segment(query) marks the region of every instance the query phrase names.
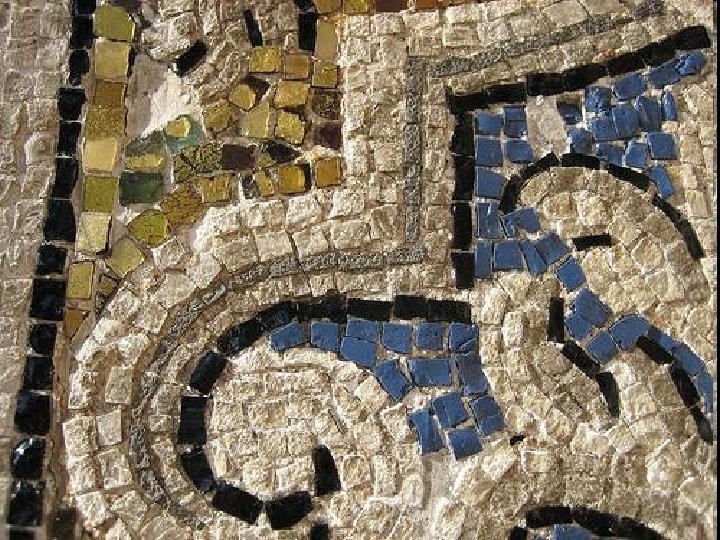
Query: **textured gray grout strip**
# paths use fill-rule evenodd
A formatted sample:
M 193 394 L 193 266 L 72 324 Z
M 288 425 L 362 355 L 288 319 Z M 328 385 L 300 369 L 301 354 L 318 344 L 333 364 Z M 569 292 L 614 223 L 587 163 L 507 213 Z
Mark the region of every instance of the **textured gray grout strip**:
M 562 30 L 539 36 L 532 36 L 518 43 L 510 43 L 469 58 L 449 58 L 428 67 L 424 59 L 410 57 L 406 71 L 406 107 L 407 117 L 404 133 L 404 189 L 406 201 L 405 245 L 389 252 L 336 252 L 310 257 L 299 261 L 293 257 L 270 263 L 261 263 L 231 276 L 207 289 L 200 297 L 190 301 L 175 316 L 169 331 L 157 346 L 153 359 L 141 378 L 139 391 L 133 400 L 132 421 L 130 436 L 130 458 L 140 480 L 140 485 L 150 499 L 161 506 L 172 515 L 194 528 L 204 528 L 204 522 L 183 508 L 171 495 L 156 465 L 149 447 L 145 409 L 160 380 L 163 372 L 178 345 L 178 340 L 203 311 L 220 299 L 229 291 L 239 291 L 265 279 L 328 269 L 347 271 L 367 270 L 422 262 L 425 258 L 425 247 L 413 243 L 419 236 L 422 164 L 422 103 L 423 87 L 427 75 L 436 78 L 477 71 L 505 59 L 518 57 L 526 53 L 573 40 L 583 35 L 595 35 L 653 15 L 662 14 L 663 0 L 649 0 L 637 7 L 632 16 L 619 17 L 600 16 Z

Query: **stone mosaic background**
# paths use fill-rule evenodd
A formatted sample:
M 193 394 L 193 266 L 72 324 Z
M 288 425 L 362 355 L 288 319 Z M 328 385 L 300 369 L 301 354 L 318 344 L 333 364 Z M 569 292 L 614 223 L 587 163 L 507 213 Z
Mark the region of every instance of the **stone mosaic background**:
M 2 539 L 90 538 L 464 539 L 714 538 L 716 532 L 716 210 L 715 159 L 716 39 L 714 3 L 707 0 L 67 0 L 0 0 L 0 305 L 0 499 Z

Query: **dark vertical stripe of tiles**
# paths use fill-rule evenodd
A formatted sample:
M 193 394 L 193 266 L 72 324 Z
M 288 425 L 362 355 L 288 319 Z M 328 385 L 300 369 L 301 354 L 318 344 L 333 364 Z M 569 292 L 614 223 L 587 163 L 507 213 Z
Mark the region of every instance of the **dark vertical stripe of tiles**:
M 43 226 L 44 243 L 38 248 L 37 261 L 33 286 L 36 290 L 32 297 L 29 311 L 27 348 L 33 350 L 26 357 L 21 388 L 17 395 L 14 419 L 15 430 L 27 437 L 16 443 L 11 451 L 10 460 L 14 465 L 12 472 L 15 480 L 10 489 L 8 509 L 5 522 L 12 526 L 35 527 L 42 525 L 45 484 L 42 480 L 44 464 L 47 460 L 45 438 L 51 426 L 53 361 L 59 323 L 63 315 L 65 284 L 64 280 L 48 279 L 48 274 L 66 278 L 66 249 L 54 242 L 74 242 L 75 226 L 70 198 L 78 177 L 77 146 L 81 128 L 80 118 L 86 98 L 83 88 L 61 87 L 58 91 L 57 104 L 59 119 L 55 177 L 50 192 L 58 204 L 66 204 L 60 220 L 48 207 Z M 76 87 L 82 85 L 82 77 L 90 70 L 89 51 L 94 41 L 92 16 L 95 10 L 95 0 L 70 0 L 71 19 L 69 43 L 71 50 L 68 60 L 69 76 L 67 84 Z M 30 464 L 22 449 L 29 444 L 37 449 Z M 31 478 L 19 478 L 30 465 L 34 470 Z M 44 291 L 58 293 L 47 297 Z M 34 533 L 26 531 L 32 538 Z

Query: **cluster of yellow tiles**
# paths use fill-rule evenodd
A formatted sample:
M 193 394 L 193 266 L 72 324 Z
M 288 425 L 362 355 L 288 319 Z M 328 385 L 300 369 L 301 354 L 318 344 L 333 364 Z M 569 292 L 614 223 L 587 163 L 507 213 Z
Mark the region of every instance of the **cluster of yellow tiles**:
M 136 24 L 123 8 L 107 5 L 98 6 L 94 16 L 94 33 L 98 37 L 93 48 L 93 68 L 95 84 L 90 102 L 86 107 L 82 148 L 82 162 L 81 203 L 75 248 L 75 257 L 69 268 L 68 276 L 67 299 L 76 303 L 91 300 L 95 289 L 105 291 L 109 296 L 116 283 L 111 277 L 99 275 L 97 258 L 107 251 L 112 220 L 112 213 L 117 201 L 118 191 L 117 167 L 121 148 L 126 134 L 126 113 L 125 100 L 132 43 L 135 37 Z M 66 310 L 65 328 L 68 335 L 72 336 L 87 314 L 87 310 L 71 307 Z M 114 268 L 119 275 L 125 275 Z

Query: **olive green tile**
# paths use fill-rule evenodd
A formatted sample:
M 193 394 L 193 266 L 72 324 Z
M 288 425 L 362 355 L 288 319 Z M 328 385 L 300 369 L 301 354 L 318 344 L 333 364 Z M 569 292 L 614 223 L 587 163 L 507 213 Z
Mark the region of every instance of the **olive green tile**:
M 128 237 L 124 237 L 116 242 L 112 248 L 111 255 L 106 259 L 106 263 L 110 269 L 114 271 L 119 277 L 124 278 L 130 272 L 142 264 L 145 260 L 145 256 L 142 251 L 138 248 L 134 241 Z
M 115 279 L 106 273 L 104 273 L 99 277 L 96 293 L 102 296 L 107 297 L 113 294 L 117 289 L 119 285 L 119 281 Z
M 210 203 L 225 202 L 230 200 L 232 196 L 232 185 L 234 176 L 228 173 L 223 173 L 213 177 L 199 177 L 197 181 L 197 185 L 202 197 L 203 203 Z
M 77 251 L 90 254 L 95 254 L 103 252 L 107 247 L 108 235 L 111 219 L 111 215 L 106 213 L 96 212 L 83 212 L 79 217 L 75 246 Z
M 68 279 L 66 293 L 67 298 L 71 300 L 86 300 L 91 299 L 95 272 L 95 263 L 91 261 L 86 261 L 70 264 L 68 271 Z
M 95 105 L 110 107 L 124 107 L 127 85 L 122 82 L 100 80 L 95 81 L 95 87 L 92 102 Z
M 120 204 L 126 206 L 130 204 L 147 203 L 153 203 L 159 201 L 163 194 L 164 179 L 162 174 L 156 173 L 134 172 L 124 171 L 120 178 Z
M 266 171 L 261 170 L 254 174 L 254 180 L 260 196 L 266 197 L 271 196 L 275 194 L 275 187 L 273 182 L 271 178 Z M 290 176 L 288 173 L 288 177 Z
M 83 180 L 83 211 L 100 212 L 111 214 L 118 197 L 118 178 L 110 176 L 102 176 L 88 175 Z
M 282 62 L 282 51 L 280 47 L 270 46 L 261 46 L 252 48 L 249 65 L 249 71 L 259 73 L 268 73 L 277 72 L 280 70 Z
M 86 172 L 93 172 L 111 174 L 113 171 L 117 162 L 120 145 L 119 139 L 111 138 L 110 139 L 88 140 L 84 142 L 82 160 L 83 170 Z
M 160 172 L 164 170 L 167 159 L 166 155 L 150 153 L 148 154 L 144 154 L 127 156 L 125 160 L 125 167 L 127 170 L 139 172 Z
M 310 76 L 311 62 L 310 55 L 298 53 L 292 53 L 285 56 L 283 70 L 284 68 L 284 75 L 286 79 L 306 79 Z
M 121 138 L 125 136 L 125 127 L 126 111 L 124 107 L 109 107 L 94 105 L 89 105 L 87 110 L 84 127 L 84 135 L 87 140 L 94 140 L 108 138 Z
M 121 7 L 106 5 L 98 6 L 94 15 L 94 21 L 93 28 L 96 35 L 102 37 L 114 40 L 129 42 L 133 41 L 135 34 L 135 24 L 130 15 Z
M 93 48 L 95 76 L 100 79 L 123 79 L 127 77 L 129 62 L 130 45 L 126 43 L 106 41 L 96 41 Z
M 316 186 L 320 188 L 330 187 L 339 185 L 341 182 L 341 160 L 339 157 L 319 158 L 315 163 L 314 178 Z
M 336 57 L 338 42 L 337 27 L 331 20 L 318 19 L 316 26 L 317 34 L 315 44 L 315 57 L 324 60 L 333 61 Z
M 336 12 L 340 10 L 342 6 L 342 0 L 315 0 L 315 5 L 318 13 L 329 13 Z
M 161 244 L 168 238 L 169 232 L 169 224 L 167 218 L 163 212 L 154 209 L 150 209 L 143 212 L 132 220 L 127 226 L 129 234 L 140 243 L 148 247 L 156 247 Z
M 183 149 L 179 156 L 190 166 L 192 171 L 203 174 L 212 173 L 221 169 L 221 163 L 222 149 L 220 144 L 213 142 Z
M 165 133 L 161 130 L 156 130 L 145 136 L 133 139 L 125 147 L 125 154 L 133 156 L 137 155 L 156 154 L 164 154 L 166 150 L 166 138 Z
M 276 136 L 286 140 L 291 143 L 298 145 L 302 143 L 305 133 L 305 124 L 297 114 L 291 113 L 284 111 L 279 111 L 277 119 L 277 123 L 275 131 Z
M 227 100 L 223 99 L 206 106 L 203 112 L 203 116 L 206 129 L 218 132 L 227 129 L 234 120 L 234 114 L 232 108 Z
M 310 88 L 309 84 L 301 81 L 295 81 L 281 80 L 278 84 L 274 98 L 274 106 L 282 108 L 291 108 L 302 107 L 307 103 Z
M 63 323 L 63 330 L 64 336 L 68 339 L 72 339 L 75 335 L 84 321 L 86 320 L 89 311 L 71 308 L 66 308 Z
M 308 182 L 307 171 L 303 167 L 295 165 L 284 165 L 277 168 L 278 180 L 278 189 L 281 194 L 288 195 L 303 193 L 309 189 Z
M 251 110 L 243 117 L 241 125 L 241 131 L 244 136 L 252 138 L 270 138 L 271 123 L 270 120 L 272 111 L 270 105 L 269 100 L 265 100 Z
M 335 88 L 338 83 L 338 69 L 336 64 L 322 60 L 317 60 L 314 64 L 313 69 L 312 84 L 314 87 L 325 88 Z
M 186 225 L 194 222 L 203 214 L 204 210 L 203 202 L 201 194 L 197 191 L 193 185 L 188 183 L 181 186 L 173 192 L 167 194 L 161 202 L 161 208 L 165 215 L 170 226 Z

